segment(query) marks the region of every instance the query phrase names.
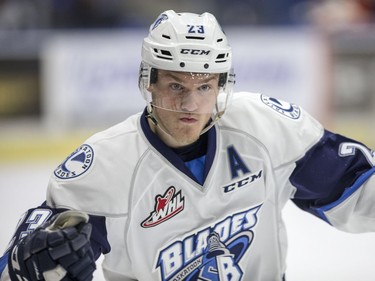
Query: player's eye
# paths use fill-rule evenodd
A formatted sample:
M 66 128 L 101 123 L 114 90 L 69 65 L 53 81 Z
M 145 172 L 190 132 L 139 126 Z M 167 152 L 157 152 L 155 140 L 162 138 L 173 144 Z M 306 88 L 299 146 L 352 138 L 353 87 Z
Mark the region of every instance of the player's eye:
M 171 90 L 176 91 L 181 91 L 185 88 L 180 84 L 176 83 L 171 83 L 170 86 Z
M 199 88 L 199 90 L 204 92 L 207 91 L 211 90 L 211 86 L 208 84 L 203 84 L 205 85 L 201 85 Z

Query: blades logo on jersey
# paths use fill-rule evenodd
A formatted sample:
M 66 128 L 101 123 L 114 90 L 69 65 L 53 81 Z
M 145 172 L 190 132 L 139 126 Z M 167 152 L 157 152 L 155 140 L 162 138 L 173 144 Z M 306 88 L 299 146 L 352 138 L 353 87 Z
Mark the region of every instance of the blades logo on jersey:
M 140 225 L 145 228 L 153 227 L 173 217 L 179 213 L 184 209 L 184 202 L 185 204 L 184 198 L 181 194 L 181 190 L 176 193 L 176 189 L 174 186 L 170 186 L 168 190 L 164 194 L 163 196 L 159 195 L 155 196 L 155 204 L 154 211 L 150 213 L 149 217 L 146 218 Z
M 200 230 L 188 236 L 181 240 L 176 241 L 160 250 L 156 261 L 155 270 L 159 270 L 162 281 L 172 281 L 176 280 L 195 281 L 201 280 L 222 281 L 237 281 L 244 280 L 244 275 L 240 265 L 241 260 L 249 248 L 254 238 L 254 233 L 253 229 L 257 223 L 257 214 L 262 205 L 258 206 L 229 216 L 213 225 Z
M 93 162 L 94 156 L 94 152 L 92 148 L 88 144 L 84 144 L 75 151 L 61 164 L 56 168 L 54 172 L 55 176 L 61 179 L 69 179 L 78 177 L 85 173 L 91 166 Z

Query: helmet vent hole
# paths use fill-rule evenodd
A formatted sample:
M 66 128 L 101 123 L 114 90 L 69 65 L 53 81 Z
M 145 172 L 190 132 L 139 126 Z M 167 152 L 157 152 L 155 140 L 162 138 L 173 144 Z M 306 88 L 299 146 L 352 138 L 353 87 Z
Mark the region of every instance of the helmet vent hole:
M 218 40 L 217 38 L 217 42 L 222 42 L 223 40 L 223 38 L 219 38 Z
M 200 40 L 204 40 L 205 38 L 205 37 L 191 36 L 185 36 L 186 39 Z
M 155 49 L 153 49 L 157 58 L 162 59 L 169 60 L 173 60 L 173 57 L 170 51 L 166 50 L 162 50 L 154 48 Z
M 169 51 L 165 50 L 161 50 L 161 54 L 167 56 L 172 56 L 172 55 Z
M 167 39 L 171 39 L 171 37 L 167 35 L 163 34 L 162 37 Z
M 227 58 L 226 58 L 228 54 L 224 53 L 220 53 L 222 54 L 219 54 L 216 58 L 215 62 L 218 63 L 223 63 L 227 61 Z

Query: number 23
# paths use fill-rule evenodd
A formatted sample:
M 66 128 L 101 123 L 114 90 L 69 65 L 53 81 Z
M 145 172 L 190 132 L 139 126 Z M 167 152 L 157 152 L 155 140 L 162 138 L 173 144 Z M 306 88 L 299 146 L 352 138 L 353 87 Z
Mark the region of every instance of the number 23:
M 202 25 L 187 25 L 188 29 L 188 33 L 198 33 L 203 34 L 205 33 L 204 28 L 204 26 Z

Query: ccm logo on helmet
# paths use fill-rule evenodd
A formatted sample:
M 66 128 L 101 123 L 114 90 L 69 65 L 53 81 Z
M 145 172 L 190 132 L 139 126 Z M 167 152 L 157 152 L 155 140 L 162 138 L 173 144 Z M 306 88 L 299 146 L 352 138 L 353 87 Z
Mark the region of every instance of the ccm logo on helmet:
M 181 52 L 179 53 L 183 54 L 200 55 L 209 55 L 210 51 L 211 50 L 207 50 L 191 49 L 181 49 Z

